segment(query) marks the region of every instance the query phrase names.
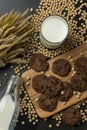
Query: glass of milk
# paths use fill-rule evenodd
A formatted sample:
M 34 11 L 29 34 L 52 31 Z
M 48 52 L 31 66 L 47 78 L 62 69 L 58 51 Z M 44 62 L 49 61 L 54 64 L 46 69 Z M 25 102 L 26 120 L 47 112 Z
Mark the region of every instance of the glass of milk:
M 16 126 L 16 121 L 18 117 L 20 108 L 19 97 L 19 88 L 21 84 L 22 86 L 22 82 L 21 79 L 17 76 L 11 75 L 13 76 L 10 76 L 5 86 L 0 89 L 1 94 L 0 95 L 0 130 L 14 130 L 15 124 Z
M 49 16 L 42 22 L 40 30 L 40 39 L 42 44 L 48 48 L 49 48 L 53 49 L 58 47 L 59 46 L 64 42 L 68 35 L 68 32 L 69 28 L 68 30 L 68 25 L 66 21 L 66 20 L 61 17 L 57 15 L 52 15 L 50 16 Z

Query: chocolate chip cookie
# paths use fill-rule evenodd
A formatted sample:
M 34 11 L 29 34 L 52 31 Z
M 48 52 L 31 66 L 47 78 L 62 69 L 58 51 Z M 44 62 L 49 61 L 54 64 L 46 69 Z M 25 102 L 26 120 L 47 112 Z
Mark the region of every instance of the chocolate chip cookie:
M 75 62 L 75 69 L 78 74 L 82 74 L 87 75 L 87 57 L 82 57 L 78 58 Z
M 46 84 L 46 89 L 45 93 L 50 96 L 52 97 L 58 95 L 61 91 L 63 89 L 62 82 L 63 81 L 61 81 L 57 78 L 53 76 L 49 76 Z
M 82 116 L 80 114 L 79 110 L 74 109 L 76 108 L 71 107 L 69 108 L 67 108 L 67 109 L 63 111 L 63 113 L 62 117 L 65 123 L 71 126 L 74 126 L 80 124 L 81 120 L 82 120 Z
M 32 85 L 34 90 L 39 93 L 44 93 L 46 89 L 46 86 L 47 76 L 43 74 L 39 74 L 41 75 L 36 75 L 32 80 Z
M 66 82 L 63 82 L 63 92 L 62 90 L 59 96 L 59 100 L 62 101 L 68 101 L 73 95 L 73 91 L 71 87 L 71 84 Z
M 53 97 L 50 97 L 46 95 L 41 95 L 38 101 L 38 104 L 41 109 L 45 111 L 49 111 L 50 112 L 56 109 L 57 105 L 57 99 Z
M 85 75 L 75 74 L 71 79 L 72 88 L 77 91 L 82 92 L 86 90 L 87 90 L 87 76 Z
M 46 71 L 48 69 L 49 65 L 47 61 L 49 58 L 45 56 L 42 54 L 33 54 L 31 58 L 30 57 L 30 61 L 29 64 L 31 68 L 37 72 L 44 71 Z
M 36 92 L 41 93 L 46 93 L 47 95 L 53 97 L 51 96 L 55 96 L 63 89 L 62 85 L 62 82 L 57 78 L 53 76 L 51 76 L 47 77 L 46 75 L 42 74 L 41 75 L 37 75 L 32 79 L 32 83 L 33 89 L 35 89 Z
M 63 59 L 59 59 L 55 61 L 54 60 L 52 67 L 53 72 L 58 75 L 62 77 L 66 76 L 70 73 L 71 69 L 71 65 L 70 62 L 66 61 L 68 60 Z

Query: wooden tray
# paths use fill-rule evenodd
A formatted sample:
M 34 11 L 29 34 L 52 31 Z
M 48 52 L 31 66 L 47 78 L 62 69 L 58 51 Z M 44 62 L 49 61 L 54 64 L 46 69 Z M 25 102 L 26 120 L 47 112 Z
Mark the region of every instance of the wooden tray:
M 74 59 L 75 61 L 78 57 L 82 56 L 82 55 L 87 57 L 87 44 L 83 44 L 85 45 L 82 45 L 68 52 L 58 56 L 57 57 L 52 59 L 48 61 L 50 66 L 48 70 L 48 71 L 45 72 L 46 75 L 53 75 L 57 77 L 63 81 L 67 81 L 70 82 L 70 78 L 71 78 L 75 71 L 74 70 Z M 44 111 L 38 106 L 38 101 L 37 103 L 38 97 L 41 95 L 37 93 L 32 87 L 32 79 L 35 75 L 40 74 L 43 72 L 39 73 L 35 72 L 34 70 L 30 69 L 30 70 L 23 73 L 22 76 L 23 81 L 25 85 L 27 91 L 36 110 L 38 115 L 42 118 L 46 118 L 53 115 L 54 114 L 63 110 L 68 107 L 77 103 L 87 98 L 87 91 L 83 92 L 80 98 L 78 97 L 78 93 L 75 95 L 65 104 L 62 102 L 58 101 L 58 103 L 57 107 L 54 111 L 50 112 Z M 52 61 L 53 62 L 57 59 L 59 58 L 63 58 L 66 59 L 70 61 L 72 66 L 72 70 L 68 76 L 64 77 L 57 76 L 57 75 L 53 73 L 51 69 L 52 65 Z

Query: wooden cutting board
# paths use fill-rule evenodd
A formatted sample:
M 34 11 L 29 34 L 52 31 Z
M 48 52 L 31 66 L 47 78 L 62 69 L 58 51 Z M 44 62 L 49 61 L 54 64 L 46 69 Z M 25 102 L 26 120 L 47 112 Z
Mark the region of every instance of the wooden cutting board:
M 68 52 L 58 56 L 48 61 L 49 65 L 49 69 L 44 73 L 47 75 L 53 75 L 57 77 L 63 81 L 67 81 L 70 82 L 70 79 L 73 75 L 75 71 L 74 70 L 74 61 L 81 56 L 83 56 L 87 57 L 87 44 L 83 44 L 85 45 L 82 45 Z M 38 106 L 38 102 L 37 102 L 40 95 L 40 94 L 35 91 L 32 87 L 32 79 L 35 75 L 40 74 L 43 72 L 38 73 L 31 69 L 30 70 L 23 73 L 22 76 L 23 81 L 25 85 L 27 91 L 36 110 L 38 115 L 42 118 L 46 118 L 53 115 L 54 114 L 63 110 L 68 107 L 77 103 L 87 98 L 87 91 L 83 92 L 82 93 L 81 97 L 78 97 L 78 93 L 71 98 L 66 104 L 60 101 L 58 101 L 58 103 L 57 107 L 54 111 L 50 112 L 44 111 Z M 57 76 L 57 75 L 53 73 L 51 67 L 52 69 L 52 63 L 59 58 L 63 58 L 69 60 L 69 62 L 70 62 L 72 66 L 72 70 L 68 76 L 64 77 Z

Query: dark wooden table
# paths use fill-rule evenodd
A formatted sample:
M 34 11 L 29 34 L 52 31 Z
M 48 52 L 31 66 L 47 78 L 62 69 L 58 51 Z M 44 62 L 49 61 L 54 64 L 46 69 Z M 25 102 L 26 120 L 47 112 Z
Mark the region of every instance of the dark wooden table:
M 48 129 L 55 130 L 87 130 L 87 122 L 75 127 L 71 127 L 64 124 L 64 123 L 60 126 L 62 127 L 57 128 L 59 127 L 54 126 L 51 128 L 48 127 L 48 124 L 52 124 L 56 123 L 51 119 L 53 118 L 49 118 L 48 121 L 44 121 L 41 119 L 39 119 L 39 121 L 36 125 L 32 125 L 32 123 L 29 123 L 27 120 L 26 116 L 22 116 L 22 119 L 21 118 L 20 114 L 19 116 L 19 122 L 18 122 L 16 127 L 15 130 L 50 130 Z M 35 9 L 38 7 L 40 0 L 0 0 L 0 13 L 3 13 L 1 14 L 8 12 L 12 9 L 14 8 L 16 10 L 22 11 L 29 7 L 31 7 Z M 3 86 L 5 82 L 6 82 L 7 78 L 5 74 L 7 73 L 11 74 L 15 74 L 14 73 L 10 67 L 9 66 L 8 64 L 5 68 L 1 69 L 0 70 L 0 80 L 2 83 Z M 25 122 L 28 122 L 24 125 L 21 125 L 21 120 L 27 121 Z M 30 12 L 29 15 L 31 14 Z

